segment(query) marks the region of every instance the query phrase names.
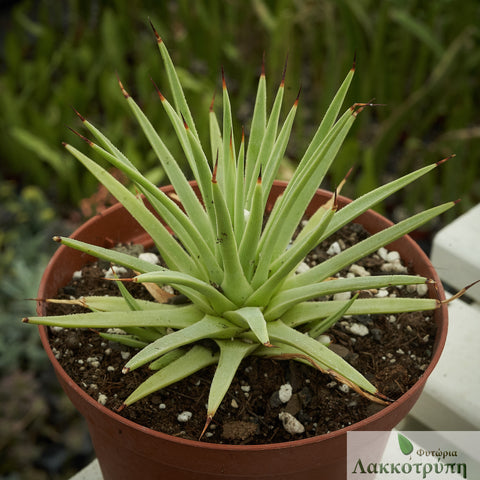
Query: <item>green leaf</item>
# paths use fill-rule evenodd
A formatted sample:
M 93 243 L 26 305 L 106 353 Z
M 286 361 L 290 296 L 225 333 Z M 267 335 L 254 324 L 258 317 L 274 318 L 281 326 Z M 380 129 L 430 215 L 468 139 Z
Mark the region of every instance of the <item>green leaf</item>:
M 164 169 L 190 219 L 195 223 L 198 229 L 206 239 L 213 240 L 213 232 L 207 215 L 203 207 L 176 161 L 148 119 L 131 97 L 127 96 L 127 102 Z
M 294 277 L 286 281 L 285 288 L 297 287 L 319 282 L 335 274 L 345 267 L 375 251 L 381 247 L 389 244 L 444 212 L 454 206 L 455 202 L 450 202 L 445 204 L 435 207 L 415 215 L 373 235 L 325 261 L 309 270 Z
M 354 113 L 349 109 L 337 123 L 329 135 L 321 144 L 309 161 L 308 166 L 300 178 L 297 170 L 280 199 L 276 202 L 265 228 L 257 252 L 259 262 L 252 284 L 255 288 L 264 283 L 268 275 L 271 260 L 277 258 L 286 248 L 306 209 L 317 189 L 319 183 L 333 161 L 347 133 L 355 119 Z
M 161 271 L 142 274 L 136 277 L 134 281 L 141 283 L 169 284 L 187 296 L 196 303 L 202 305 L 209 310 L 213 309 L 221 313 L 226 310 L 230 310 L 236 306 L 224 295 L 211 285 L 193 276 L 181 272 L 169 271 Z
M 347 311 L 347 315 L 392 314 L 405 312 L 424 311 L 435 310 L 439 305 L 437 299 L 425 298 L 374 298 L 372 299 L 357 299 Z M 328 317 L 340 309 L 347 301 L 311 301 L 301 303 L 288 310 L 281 318 L 285 324 L 292 327 L 296 327 L 309 322 Z
M 195 345 L 192 349 L 151 376 L 146 380 L 125 400 L 124 405 L 128 406 L 145 397 L 165 387 L 185 378 L 202 369 L 217 362 L 219 357 L 218 354 L 214 354 L 208 349 L 199 345 Z
M 174 239 L 170 233 L 163 225 L 146 207 L 141 201 L 116 179 L 104 169 L 81 152 L 69 145 L 65 145 L 67 149 L 104 185 L 138 222 L 152 238 L 165 261 L 169 267 L 177 270 L 181 270 L 190 273 L 196 273 L 197 270 L 192 260 Z
M 333 313 L 325 319 L 321 319 L 311 323 L 309 326 L 308 333 L 310 337 L 314 338 L 318 338 L 322 334 L 331 328 L 336 322 L 342 318 L 356 300 L 359 297 L 357 293 L 353 298 L 346 302 L 338 311 Z
M 326 370 L 330 369 L 338 373 L 358 386 L 362 389 L 372 394 L 377 392 L 376 388 L 359 372 L 339 356 L 319 342 L 308 336 L 303 334 L 279 320 L 268 323 L 268 329 L 270 337 L 273 340 L 290 345 L 303 352 L 314 360 L 320 363 L 320 366 Z
M 187 327 L 164 336 L 156 341 L 151 343 L 133 357 L 125 366 L 124 371 L 126 372 L 140 367 L 156 359 L 162 355 L 172 350 L 195 342 L 202 339 L 209 338 L 216 339 L 231 338 L 242 330 L 221 318 L 205 315 L 203 319 Z
M 155 32 L 159 49 L 162 57 L 173 97 L 176 110 L 179 115 L 184 117 L 187 123 L 197 137 L 198 135 L 193 118 L 187 103 L 183 89 L 172 61 L 167 48 L 165 44 L 158 34 Z
M 134 348 L 143 348 L 149 344 L 149 342 L 144 340 L 139 339 L 136 335 L 125 334 L 119 333 L 109 333 L 99 332 L 99 336 L 108 341 L 110 341 Z
M 72 315 L 49 316 L 43 317 L 33 316 L 25 319 L 26 323 L 39 324 L 49 326 L 60 326 L 66 328 L 109 328 L 140 327 L 166 327 L 180 329 L 188 327 L 198 322 L 203 318 L 204 314 L 193 305 L 181 306 L 172 306 L 161 304 L 156 304 L 160 307 L 167 307 L 157 309 L 137 311 L 123 311 L 91 312 Z
M 240 324 L 244 329 L 246 325 L 254 334 L 260 343 L 268 346 L 270 343 L 268 335 L 267 325 L 261 309 L 257 307 L 245 307 L 229 312 L 225 312 L 224 317 L 236 324 Z
M 216 412 L 227 392 L 242 360 L 258 347 L 256 344 L 250 344 L 237 340 L 215 340 L 220 348 L 220 356 L 216 370 L 211 384 L 208 401 L 207 410 L 207 416 L 210 420 Z
M 73 248 L 100 259 L 108 261 L 114 264 L 120 265 L 135 271 L 144 273 L 151 272 L 164 271 L 165 268 L 140 259 L 134 256 L 113 250 L 97 246 L 71 238 L 63 237 L 54 237 L 54 240 L 59 242 L 63 245 Z
M 425 284 L 427 279 L 419 276 L 399 275 L 379 275 L 377 276 L 372 276 L 348 278 L 339 278 L 333 279 L 289 289 L 284 289 L 272 298 L 265 313 L 265 318 L 269 321 L 280 317 L 286 311 L 299 303 L 327 295 L 332 295 L 337 293 L 361 290 L 366 290 L 399 285 L 406 285 Z
M 252 290 L 250 285 L 246 278 L 242 268 L 231 219 L 226 202 L 220 187 L 216 181 L 212 181 L 212 186 L 217 225 L 217 241 L 219 250 L 221 254 L 222 262 L 225 275 L 221 285 L 222 289 L 227 297 L 233 301 L 236 305 L 243 305 L 247 297 L 251 294 Z
M 266 92 L 266 80 L 264 71 L 262 71 L 258 84 L 256 97 L 250 132 L 246 157 L 245 176 L 245 182 L 248 187 L 254 180 L 256 181 L 258 177 L 258 171 L 255 177 L 256 163 L 265 133 L 267 119 L 266 106 L 266 101 L 267 97 Z

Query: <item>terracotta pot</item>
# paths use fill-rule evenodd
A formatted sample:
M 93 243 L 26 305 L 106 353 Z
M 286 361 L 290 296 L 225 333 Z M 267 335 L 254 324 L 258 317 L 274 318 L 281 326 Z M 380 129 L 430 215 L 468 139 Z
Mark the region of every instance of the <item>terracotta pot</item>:
M 310 480 L 344 480 L 346 476 L 346 432 L 354 430 L 391 430 L 409 412 L 421 393 L 428 377 L 437 363 L 445 342 L 447 331 L 447 307 L 443 306 L 435 310 L 435 320 L 438 326 L 432 360 L 425 372 L 415 385 L 399 399 L 371 417 L 335 432 L 307 439 L 277 444 L 240 446 L 211 444 L 181 439 L 151 430 L 127 420 L 96 402 L 68 377 L 54 356 L 49 344 L 47 329 L 40 326 L 41 339 L 62 386 L 72 402 L 86 419 L 97 456 L 105 480 L 130 480 L 138 477 L 143 480 L 164 479 L 241 479 Z M 132 242 L 148 244 L 148 237 L 121 205 L 117 204 L 87 222 L 74 233 L 72 237 L 103 246 L 112 246 L 118 242 Z M 72 274 L 93 258 L 62 245 L 51 260 L 44 274 L 38 294 L 39 299 L 51 297 L 72 278 Z M 398 251 L 405 262 L 411 263 L 417 273 L 437 281 L 438 292 L 431 291 L 431 295 L 444 295 L 439 279 L 428 258 L 412 239 L 407 236 L 390 246 Z M 357 219 L 369 232 L 374 233 L 388 226 L 392 223 L 373 211 L 369 211 Z M 308 213 L 314 212 L 320 203 L 330 197 L 330 193 L 319 190 L 311 204 Z M 286 183 L 276 182 L 272 190 L 272 199 L 277 197 L 284 189 Z M 38 314 L 45 314 L 45 303 L 38 303 Z M 349 203 L 348 199 L 339 197 L 339 205 Z M 172 191 L 168 186 L 164 191 Z

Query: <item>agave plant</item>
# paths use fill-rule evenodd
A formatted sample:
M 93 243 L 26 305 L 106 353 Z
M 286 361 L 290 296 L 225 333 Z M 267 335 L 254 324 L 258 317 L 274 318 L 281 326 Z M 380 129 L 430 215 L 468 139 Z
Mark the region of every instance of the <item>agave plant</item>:
M 105 338 L 138 347 L 138 352 L 124 365 L 124 374 L 148 364 L 153 374 L 123 401 L 126 406 L 209 365 L 218 364 L 211 382 L 207 411 L 207 427 L 218 408 L 242 360 L 249 355 L 294 359 L 309 364 L 377 402 L 389 402 L 363 375 L 316 338 L 327 330 L 345 314 L 372 313 L 392 313 L 435 309 L 440 301 L 430 298 L 387 298 L 326 300 L 327 295 L 398 285 L 427 284 L 429 279 L 415 275 L 387 275 L 346 278 L 335 276 L 345 267 L 399 238 L 453 206 L 453 201 L 415 215 L 368 238 L 304 272 L 297 274 L 297 267 L 314 247 L 389 195 L 436 168 L 441 162 L 420 169 L 372 191 L 340 209 L 336 206 L 336 194 L 307 220 L 298 235 L 297 229 L 313 196 L 332 163 L 356 117 L 367 104 L 356 104 L 339 114 L 354 73 L 353 66 L 335 96 L 283 194 L 266 216 L 267 200 L 290 137 L 298 102 L 298 97 L 283 122 L 280 118 L 284 89 L 283 79 L 268 115 L 265 71 L 260 75 L 247 147 L 244 134 L 236 146 L 228 91 L 223 74 L 223 113 L 221 126 L 212 106 L 210 110 L 210 152 L 206 152 L 202 146 L 179 80 L 165 44 L 154 29 L 173 100 L 173 106 L 157 89 L 159 97 L 195 178 L 200 195 L 196 193 L 155 129 L 119 81 L 124 97 L 174 187 L 175 195 L 170 197 L 150 182 L 95 126 L 80 116 L 84 126 L 97 143 L 83 137 L 96 154 L 124 173 L 142 195 L 137 195 L 118 181 L 95 161 L 69 144 L 64 145 L 123 204 L 150 236 L 166 264 L 165 268 L 126 254 L 63 237 L 54 237 L 57 242 L 134 271 L 136 275 L 131 281 L 158 286 L 169 285 L 189 300 L 181 305 L 134 299 L 118 280 L 122 296 L 115 298 L 86 297 L 78 301 L 93 310 L 89 313 L 24 319 L 29 323 L 76 328 L 122 329 L 126 334 L 101 333 Z M 146 205 L 147 201 L 154 210 L 157 216 Z

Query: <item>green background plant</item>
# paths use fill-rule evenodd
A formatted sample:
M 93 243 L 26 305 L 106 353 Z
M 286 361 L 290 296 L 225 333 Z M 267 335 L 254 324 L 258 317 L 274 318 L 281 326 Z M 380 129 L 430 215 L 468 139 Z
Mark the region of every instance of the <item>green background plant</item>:
M 332 182 L 336 184 L 348 165 L 356 164 L 360 178 L 345 192 L 353 196 L 385 181 L 383 172 L 397 176 L 456 151 L 458 157 L 443 173 L 422 187 L 413 187 L 403 199 L 408 212 L 431 199 L 464 198 L 464 209 L 477 202 L 479 128 L 474 106 L 478 103 L 477 75 L 480 63 L 479 27 L 474 21 L 480 13 L 477 1 L 463 1 L 461 9 L 454 0 L 433 2 L 387 0 L 379 3 L 372 0 L 297 0 L 233 2 L 179 1 L 164 2 L 134 1 L 83 2 L 71 0 L 53 8 L 53 2 L 19 2 L 5 28 L 0 81 L 0 153 L 3 173 L 46 188 L 55 199 L 75 205 L 96 186 L 58 147 L 65 138 L 65 126 L 72 123 L 70 104 L 97 123 L 108 124 L 113 138 L 129 156 L 139 151 L 137 159 L 153 179 L 161 182 L 164 178 L 141 139 L 126 135 L 132 124 L 122 118 L 124 106 L 115 94 L 115 72 L 136 88 L 144 110 L 161 131 L 166 125 L 148 82 L 136 81 L 159 73 L 146 22 L 151 17 L 167 42 L 173 40 L 178 47 L 174 56 L 175 63 L 185 66 L 180 73 L 193 109 L 208 108 L 222 65 L 227 73 L 235 98 L 233 110 L 243 120 L 253 108 L 252 94 L 264 50 L 270 81 L 278 83 L 285 56 L 289 57 L 287 103 L 302 85 L 306 101 L 298 113 L 296 139 L 289 146 L 288 157 L 296 162 L 313 119 L 326 108 L 325 98 L 330 98 L 356 53 L 360 74 L 351 89 L 350 100 L 374 98 L 387 105 L 365 114 L 356 127 L 357 132 L 347 144 Z M 206 125 L 199 125 L 200 134 L 206 135 Z
M 418 0 L 316 0 L 261 0 L 213 2 L 115 0 L 83 2 L 79 0 L 16 2 L 11 11 L 0 11 L 0 180 L 4 195 L 1 199 L 2 212 L 16 204 L 20 211 L 28 210 L 23 197 L 31 184 L 46 192 L 45 205 L 68 212 L 76 208 L 80 199 L 93 193 L 97 184 L 61 149 L 61 141 L 77 142 L 65 129 L 75 122 L 71 105 L 97 124 L 108 126 L 109 135 L 130 156 L 140 152 L 136 161 L 153 181 L 166 181 L 142 139 L 123 134 L 131 130 L 123 101 L 116 88 L 116 71 L 130 87 L 149 116 L 161 131 L 166 125 L 153 88 L 143 79 L 160 74 L 158 60 L 146 19 L 151 18 L 168 43 L 175 44 L 174 61 L 185 68 L 180 72 L 193 110 L 207 110 L 216 85 L 218 94 L 220 65 L 226 69 L 236 119 L 242 124 L 253 108 L 252 94 L 265 50 L 267 75 L 273 85 L 278 84 L 285 57 L 288 53 L 286 104 L 290 103 L 302 84 L 302 105 L 297 114 L 295 136 L 286 153 L 293 163 L 302 151 L 301 139 L 309 137 L 312 120 L 317 120 L 356 54 L 358 71 L 348 101 L 375 99 L 387 106 L 364 112 L 340 153 L 328 187 L 334 186 L 352 164 L 356 167 L 358 178 L 343 190 L 350 197 L 390 178 L 456 152 L 457 158 L 443 167 L 442 171 L 413 186 L 387 206 L 389 216 L 415 211 L 419 206 L 461 197 L 463 211 L 479 201 L 479 126 L 475 106 L 479 104 L 478 75 L 480 61 L 479 36 L 479 3 L 475 0 L 464 0 L 460 9 L 456 0 L 425 2 Z M 33 296 L 46 258 L 35 254 L 44 230 L 38 228 L 38 218 L 26 217 L 27 232 L 35 231 L 33 244 L 17 221 L 2 222 L 2 271 L 7 279 L 1 290 L 1 319 L 11 328 L 10 320 L 26 313 L 18 300 Z M 5 358 L 11 371 L 17 369 L 20 349 L 15 347 Z M 5 262 L 27 252 L 28 261 Z M 12 333 L 19 344 L 30 334 Z M 200 135 L 206 136 L 207 125 L 198 124 Z M 15 286 L 15 306 L 12 301 L 10 278 Z M 5 234 L 17 240 L 9 242 L 6 255 Z

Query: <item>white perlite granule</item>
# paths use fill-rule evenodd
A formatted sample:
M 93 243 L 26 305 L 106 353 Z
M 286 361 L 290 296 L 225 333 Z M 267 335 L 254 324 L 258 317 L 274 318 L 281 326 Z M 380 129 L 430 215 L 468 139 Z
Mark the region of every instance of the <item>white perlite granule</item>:
M 189 421 L 192 417 L 192 412 L 186 411 L 184 411 L 178 415 L 177 418 L 178 421 L 184 423 Z
M 285 384 L 280 386 L 279 393 L 279 398 L 282 403 L 286 403 L 291 399 L 292 395 L 292 386 L 288 383 Z
M 288 433 L 293 434 L 302 434 L 305 430 L 304 426 L 297 420 L 294 416 L 287 412 L 279 412 L 279 418 L 282 422 L 284 428 Z
M 153 253 L 147 252 L 145 253 L 141 253 L 138 258 L 141 260 L 145 261 L 152 264 L 157 264 L 159 263 L 159 259 L 157 255 Z

